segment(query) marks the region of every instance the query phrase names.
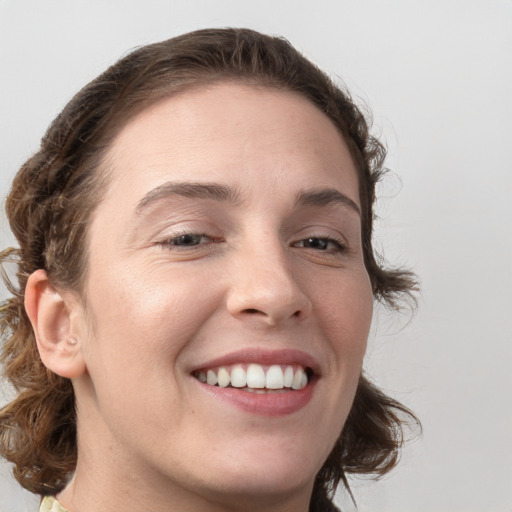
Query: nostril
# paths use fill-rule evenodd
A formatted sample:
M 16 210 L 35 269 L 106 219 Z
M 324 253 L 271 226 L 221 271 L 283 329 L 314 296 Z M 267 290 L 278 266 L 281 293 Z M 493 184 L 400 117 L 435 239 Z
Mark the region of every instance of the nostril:
M 256 308 L 246 308 L 241 312 L 251 315 L 258 315 L 269 316 L 263 311 Z M 296 311 L 290 316 L 297 318 L 301 317 L 302 313 L 300 309 Z

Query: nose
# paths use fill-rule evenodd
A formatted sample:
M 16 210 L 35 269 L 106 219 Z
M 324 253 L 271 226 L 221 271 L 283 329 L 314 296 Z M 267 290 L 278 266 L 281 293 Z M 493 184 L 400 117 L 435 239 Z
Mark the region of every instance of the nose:
M 269 326 L 278 326 L 289 321 L 301 322 L 309 316 L 312 308 L 311 301 L 300 285 L 285 254 L 286 250 L 277 240 L 274 244 L 270 244 L 267 237 L 266 243 L 258 245 L 254 244 L 234 254 L 230 272 L 231 281 L 227 301 L 227 307 L 230 314 L 239 319 L 254 321 Z

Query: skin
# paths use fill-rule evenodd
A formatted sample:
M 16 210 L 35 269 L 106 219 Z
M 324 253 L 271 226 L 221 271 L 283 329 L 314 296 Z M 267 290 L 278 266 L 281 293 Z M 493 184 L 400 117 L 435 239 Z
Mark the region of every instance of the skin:
M 350 201 L 359 206 L 357 174 L 346 145 L 332 122 L 310 102 L 295 93 L 229 83 L 181 92 L 146 109 L 124 126 L 106 158 L 111 183 L 91 222 L 88 239 L 89 265 L 85 288 L 80 295 L 53 288 L 42 270 L 32 275 L 27 288 L 27 310 L 34 326 L 41 356 L 46 365 L 57 373 L 72 378 L 77 398 L 79 451 L 76 475 L 58 499 L 72 512 L 138 510 L 149 503 L 152 511 L 307 511 L 314 478 L 332 448 L 348 415 L 361 370 L 372 313 L 371 285 L 362 258 L 360 217 Z M 315 385 L 308 403 L 292 413 L 276 415 L 252 413 L 209 395 L 191 374 L 201 364 L 246 348 L 251 351 L 300 350 L 315 361 Z M 192 197 L 162 192 L 162 185 L 169 183 L 218 184 L 232 191 L 233 199 Z M 298 194 L 323 189 L 336 190 L 351 201 L 333 200 L 323 204 L 297 204 Z M 176 244 L 184 234 L 195 234 L 186 246 Z

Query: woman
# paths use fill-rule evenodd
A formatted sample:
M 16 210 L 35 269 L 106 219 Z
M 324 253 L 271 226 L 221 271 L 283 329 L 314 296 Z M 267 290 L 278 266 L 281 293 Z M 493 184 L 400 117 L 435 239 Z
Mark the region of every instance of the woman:
M 375 184 L 381 175 L 384 147 L 370 135 L 364 117 L 348 96 L 284 40 L 241 29 L 199 31 L 139 49 L 125 57 L 78 93 L 49 128 L 39 151 L 20 169 L 7 202 L 7 214 L 21 249 L 4 251 L 3 261 L 17 261 L 19 286 L 9 285 L 13 295 L 2 308 L 4 370 L 19 394 L 0 414 L 0 448 L 22 486 L 45 497 L 41 509 L 77 512 L 126 510 L 249 511 L 336 511 L 330 497 L 349 472 L 382 475 L 395 466 L 402 441 L 402 415 L 415 416 L 397 402 L 384 395 L 360 373 L 375 299 L 397 308 L 399 299 L 416 286 L 408 271 L 386 269 L 376 260 L 371 241 Z

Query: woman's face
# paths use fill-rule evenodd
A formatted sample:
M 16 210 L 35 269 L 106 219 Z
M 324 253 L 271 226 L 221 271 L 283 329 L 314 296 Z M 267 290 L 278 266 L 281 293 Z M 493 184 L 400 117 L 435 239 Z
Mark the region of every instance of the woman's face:
M 99 476 L 103 472 L 131 482 L 136 474 L 139 489 L 157 486 L 174 496 L 222 501 L 228 495 L 264 500 L 267 496 L 309 495 L 315 477 L 340 433 L 353 399 L 360 373 L 372 314 L 372 293 L 362 254 L 357 175 L 346 145 L 330 120 L 307 100 L 294 93 L 227 83 L 182 92 L 145 110 L 125 126 L 113 144 L 105 163 L 112 178 L 103 200 L 92 218 L 89 234 L 89 265 L 80 335 L 87 372 L 75 381 L 78 405 L 80 454 L 85 453 Z M 94 462 L 101 452 L 113 455 Z

